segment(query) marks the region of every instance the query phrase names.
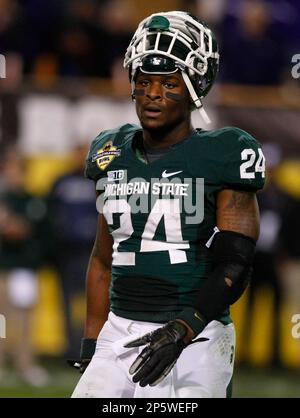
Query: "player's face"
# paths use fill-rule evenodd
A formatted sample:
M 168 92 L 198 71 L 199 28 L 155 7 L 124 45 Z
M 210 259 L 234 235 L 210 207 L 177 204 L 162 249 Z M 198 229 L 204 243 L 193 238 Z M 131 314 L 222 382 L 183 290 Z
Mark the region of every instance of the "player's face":
M 146 74 L 139 72 L 136 80 L 135 93 L 137 115 L 143 128 L 149 130 L 157 130 L 175 127 L 185 122 L 189 125 L 190 117 L 190 96 L 183 79 L 179 72 L 173 74 L 159 75 Z

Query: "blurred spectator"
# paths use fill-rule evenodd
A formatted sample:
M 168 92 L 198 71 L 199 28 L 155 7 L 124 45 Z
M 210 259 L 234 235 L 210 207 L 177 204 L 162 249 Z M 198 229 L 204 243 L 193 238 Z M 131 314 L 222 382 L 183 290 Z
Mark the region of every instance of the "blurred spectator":
M 0 0 L 0 53 L 17 52 L 22 56 L 24 73 L 34 75 L 43 69 L 55 79 L 55 75 L 82 77 L 97 77 L 110 78 L 129 41 L 132 28 L 143 16 L 155 11 L 156 3 L 162 9 L 176 8 L 189 10 L 215 27 L 219 33 L 219 41 L 223 43 L 221 50 L 222 68 L 222 77 L 225 81 L 249 84 L 278 84 L 282 79 L 283 71 L 289 66 L 292 55 L 298 53 L 300 34 L 299 26 L 300 8 L 298 0 L 234 0 L 198 0 L 172 1 L 162 0 L 148 5 L 129 0 L 50 0 Z
M 292 314 L 300 313 L 300 235 L 300 198 L 290 196 L 286 203 L 284 215 L 280 233 L 280 241 L 282 252 L 281 276 L 283 285 L 285 299 L 290 309 Z
M 221 69 L 221 79 L 227 82 L 233 82 L 243 84 L 268 85 L 274 85 L 279 84 L 282 80 L 285 65 L 289 65 L 289 61 L 285 63 L 283 49 L 283 45 L 273 40 L 270 34 L 272 21 L 271 6 L 261 0 L 245 0 L 237 3 L 239 6 L 239 13 L 237 21 L 232 15 L 227 15 L 223 22 L 220 35 L 222 64 Z
M 192 13 L 212 26 L 216 26 L 218 24 L 223 20 L 226 8 L 226 0 L 200 0 L 192 1 L 190 0 L 186 2 L 192 10 Z M 192 3 L 195 3 L 193 7 L 192 8 Z
M 109 1 L 103 1 L 99 14 L 99 22 L 100 30 L 98 42 L 98 56 L 101 61 L 99 68 L 99 75 L 104 77 L 104 70 L 106 67 L 106 75 L 110 77 L 112 74 L 112 69 L 118 60 L 123 59 L 124 53 L 131 39 L 132 33 L 128 26 L 129 24 L 130 10 L 127 6 L 126 3 L 121 0 L 111 0 Z
M 69 23 L 64 29 L 60 37 L 59 66 L 61 76 L 75 76 L 79 77 L 88 76 L 95 76 L 95 65 L 97 60 L 95 43 L 96 39 L 92 40 L 86 31 L 77 23 Z
M 19 0 L 19 14 L 17 22 L 17 26 L 19 33 L 19 40 L 24 62 L 24 69 L 25 73 L 30 73 L 33 71 L 37 57 L 42 54 L 55 53 L 57 48 L 58 40 L 58 30 L 61 24 L 63 15 L 64 1 L 58 0 L 53 0 L 49 1 L 45 0 L 31 0 L 21 1 Z
M 17 142 L 19 134 L 19 112 L 20 88 L 23 76 L 22 72 L 23 68 L 23 64 L 21 55 L 17 53 L 9 53 L 5 55 L 6 61 L 6 78 L 1 80 L 0 81 L 0 106 L 1 110 L 0 115 L 0 151 L 2 155 L 6 149 L 13 146 Z
M 36 270 L 43 262 L 46 232 L 45 227 L 46 206 L 42 200 L 26 192 L 24 188 L 25 167 L 22 159 L 15 150 L 7 153 L 3 161 L 3 176 L 0 194 L 0 302 L 1 312 L 6 316 L 8 338 L 0 343 L 0 372 L 5 367 L 8 353 L 12 356 L 13 365 L 23 380 L 32 385 L 39 386 L 46 384 L 48 379 L 46 371 L 39 366 L 31 344 L 30 321 L 31 314 L 38 298 L 38 284 Z
M 21 10 L 16 0 L 0 0 L 0 53 L 6 53 L 10 51 L 20 51 L 21 47 L 21 28 L 18 20 L 20 16 Z
M 78 355 L 80 341 L 82 333 L 83 323 L 76 324 L 72 313 L 73 303 L 76 296 L 83 296 L 85 287 L 85 275 L 89 259 L 90 252 L 94 241 L 94 231 L 96 230 L 97 218 L 97 213 L 95 203 L 95 192 L 94 187 L 90 182 L 85 179 L 83 174 L 85 163 L 85 158 L 88 150 L 87 145 L 81 145 L 76 147 L 73 154 L 74 160 L 74 170 L 59 178 L 54 185 L 49 197 L 50 201 L 50 214 L 54 237 L 54 260 L 61 282 L 63 292 L 66 327 L 68 346 L 66 353 L 66 357 L 74 358 Z
M 60 37 L 60 41 L 58 46 L 59 54 L 59 66 L 60 74 L 67 76 L 74 76 L 81 77 L 85 76 L 109 78 L 112 74 L 112 68 L 128 45 L 130 38 L 127 17 L 129 12 L 123 2 L 119 0 L 104 1 L 99 3 L 94 0 L 83 1 L 79 0 L 75 0 L 67 4 L 66 13 L 61 26 Z

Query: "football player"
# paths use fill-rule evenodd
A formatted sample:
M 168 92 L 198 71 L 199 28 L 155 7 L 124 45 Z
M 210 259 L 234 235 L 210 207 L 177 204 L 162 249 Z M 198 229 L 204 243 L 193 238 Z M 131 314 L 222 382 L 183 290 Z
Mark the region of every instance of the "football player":
M 217 44 L 212 32 L 204 23 L 187 13 L 176 11 L 153 14 L 140 23 L 127 50 L 124 65 L 128 70 L 140 126 L 128 124 L 116 129 L 103 132 L 93 141 L 87 158 L 86 175 L 95 182 L 98 193 L 99 226 L 87 273 L 87 320 L 78 366 L 83 373 L 72 397 L 96 397 L 193 398 L 229 396 L 234 361 L 235 333 L 228 307 L 238 300 L 249 282 L 255 245 L 259 232 L 259 216 L 256 193 L 264 185 L 265 161 L 259 143 L 248 133 L 236 127 L 228 127 L 214 130 L 194 129 L 191 123 L 191 111 L 198 108 L 204 119 L 208 120 L 201 101 L 211 88 L 218 70 L 219 56 Z

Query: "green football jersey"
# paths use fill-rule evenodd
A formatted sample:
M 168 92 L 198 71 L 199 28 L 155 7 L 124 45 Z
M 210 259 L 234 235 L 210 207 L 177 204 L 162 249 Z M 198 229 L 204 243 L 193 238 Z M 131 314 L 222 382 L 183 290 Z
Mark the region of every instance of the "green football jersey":
M 142 133 L 142 127 L 128 124 L 117 129 L 102 132 L 92 143 L 87 159 L 86 176 L 96 181 L 96 188 L 102 192 L 97 202 L 98 210 L 103 212 L 113 238 L 112 280 L 110 290 L 111 310 L 117 315 L 131 319 L 161 323 L 174 319 L 180 311 L 187 307 L 197 307 L 197 296 L 201 291 L 202 284 L 208 278 L 213 266 L 209 243 L 216 227 L 216 193 L 223 189 L 235 189 L 255 192 L 263 187 L 265 174 L 265 160 L 259 143 L 245 131 L 232 127 L 208 131 L 197 129 L 186 139 L 172 146 L 169 152 L 160 158 L 150 163 L 143 160 L 135 146 Z M 224 323 L 230 322 L 229 309 L 217 318 Z

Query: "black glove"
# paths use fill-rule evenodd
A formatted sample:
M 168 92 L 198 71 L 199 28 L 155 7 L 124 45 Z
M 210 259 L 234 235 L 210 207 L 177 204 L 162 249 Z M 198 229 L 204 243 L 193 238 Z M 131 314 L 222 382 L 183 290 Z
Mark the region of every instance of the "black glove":
M 93 339 L 84 338 L 81 340 L 80 359 L 81 360 L 67 360 L 68 364 L 69 364 L 79 370 L 80 373 L 84 373 L 84 372 L 89 364 L 94 354 L 96 348 L 96 344 L 97 340 Z
M 187 333 L 187 329 L 184 325 L 177 321 L 170 321 L 164 326 L 158 329 L 124 345 L 127 348 L 138 347 L 149 343 L 138 356 L 129 369 L 129 373 L 132 374 L 136 373 L 133 377 L 133 382 L 135 383 L 139 382 L 140 386 L 144 387 L 148 384 L 154 386 L 161 382 L 166 377 L 173 367 L 184 348 L 188 345 L 183 340 Z M 208 340 L 205 338 L 201 338 L 196 341 L 203 341 Z

